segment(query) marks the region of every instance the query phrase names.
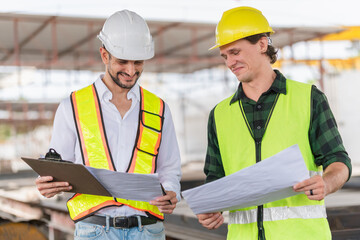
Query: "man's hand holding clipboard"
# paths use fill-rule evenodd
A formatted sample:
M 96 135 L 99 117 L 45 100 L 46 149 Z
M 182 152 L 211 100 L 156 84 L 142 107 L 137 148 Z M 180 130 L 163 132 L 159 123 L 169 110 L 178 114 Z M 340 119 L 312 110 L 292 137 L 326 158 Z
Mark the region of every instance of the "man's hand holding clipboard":
M 72 190 L 72 186 L 67 182 L 58 181 L 54 181 L 54 177 L 50 176 L 39 176 L 35 181 L 37 188 L 41 195 L 45 197 L 50 198 L 62 192 L 67 192 Z M 44 160 L 53 161 L 66 162 L 62 160 L 60 154 L 57 153 L 54 149 L 50 149 L 48 153 L 46 155 L 44 159 Z
M 53 181 L 53 177 L 51 176 L 39 176 L 35 181 L 37 188 L 41 195 L 45 197 L 50 198 L 62 192 L 67 192 L 72 190 L 72 186 L 67 182 L 61 182 Z

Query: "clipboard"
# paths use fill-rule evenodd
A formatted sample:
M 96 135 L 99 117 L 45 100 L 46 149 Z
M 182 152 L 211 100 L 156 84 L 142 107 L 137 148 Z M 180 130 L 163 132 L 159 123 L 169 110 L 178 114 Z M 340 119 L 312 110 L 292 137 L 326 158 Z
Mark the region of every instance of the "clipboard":
M 95 195 L 108 196 L 112 196 L 104 186 L 88 171 L 84 165 L 79 164 L 75 164 L 71 162 L 65 161 L 58 161 L 43 159 L 38 159 L 23 157 L 20 158 L 27 163 L 31 168 L 41 176 L 52 176 L 54 181 L 67 182 L 73 187 L 69 192 Z

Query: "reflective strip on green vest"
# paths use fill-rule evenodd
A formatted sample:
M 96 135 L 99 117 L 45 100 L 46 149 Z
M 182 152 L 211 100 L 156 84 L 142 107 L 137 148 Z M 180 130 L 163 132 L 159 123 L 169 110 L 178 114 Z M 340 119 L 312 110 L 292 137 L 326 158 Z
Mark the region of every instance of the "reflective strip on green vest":
M 309 171 L 310 178 L 311 177 L 318 175 L 322 176 L 323 174 L 323 172 L 321 171 Z
M 308 205 L 310 206 L 286 207 L 281 207 L 265 208 L 263 213 L 264 215 L 264 221 L 276 221 L 289 219 L 294 218 L 310 219 L 311 218 L 326 218 L 326 210 L 324 205 Z M 246 224 L 250 223 L 257 222 L 257 209 L 249 209 L 251 210 L 231 212 L 229 214 L 229 220 L 228 224 Z

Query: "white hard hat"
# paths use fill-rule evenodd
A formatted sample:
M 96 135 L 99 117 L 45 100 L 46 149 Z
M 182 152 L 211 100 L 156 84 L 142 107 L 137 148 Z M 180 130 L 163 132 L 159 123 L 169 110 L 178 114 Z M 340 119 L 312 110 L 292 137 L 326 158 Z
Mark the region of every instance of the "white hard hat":
M 124 10 L 113 13 L 105 22 L 102 29 L 97 37 L 99 38 L 109 53 L 118 59 L 129 60 L 144 60 L 151 59 L 154 55 L 154 43 L 147 24 L 143 18 L 134 12 L 127 10 Z

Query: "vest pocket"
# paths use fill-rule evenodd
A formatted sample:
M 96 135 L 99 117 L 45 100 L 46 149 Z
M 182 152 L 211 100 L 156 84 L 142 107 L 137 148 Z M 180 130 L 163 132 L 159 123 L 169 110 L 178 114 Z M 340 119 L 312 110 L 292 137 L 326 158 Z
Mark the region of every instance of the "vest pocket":
M 161 132 L 162 130 L 162 125 L 163 117 L 157 114 L 153 113 L 144 110 L 140 110 L 142 111 L 141 115 L 142 114 L 141 120 L 143 125 L 144 126 L 153 130 L 157 132 Z

